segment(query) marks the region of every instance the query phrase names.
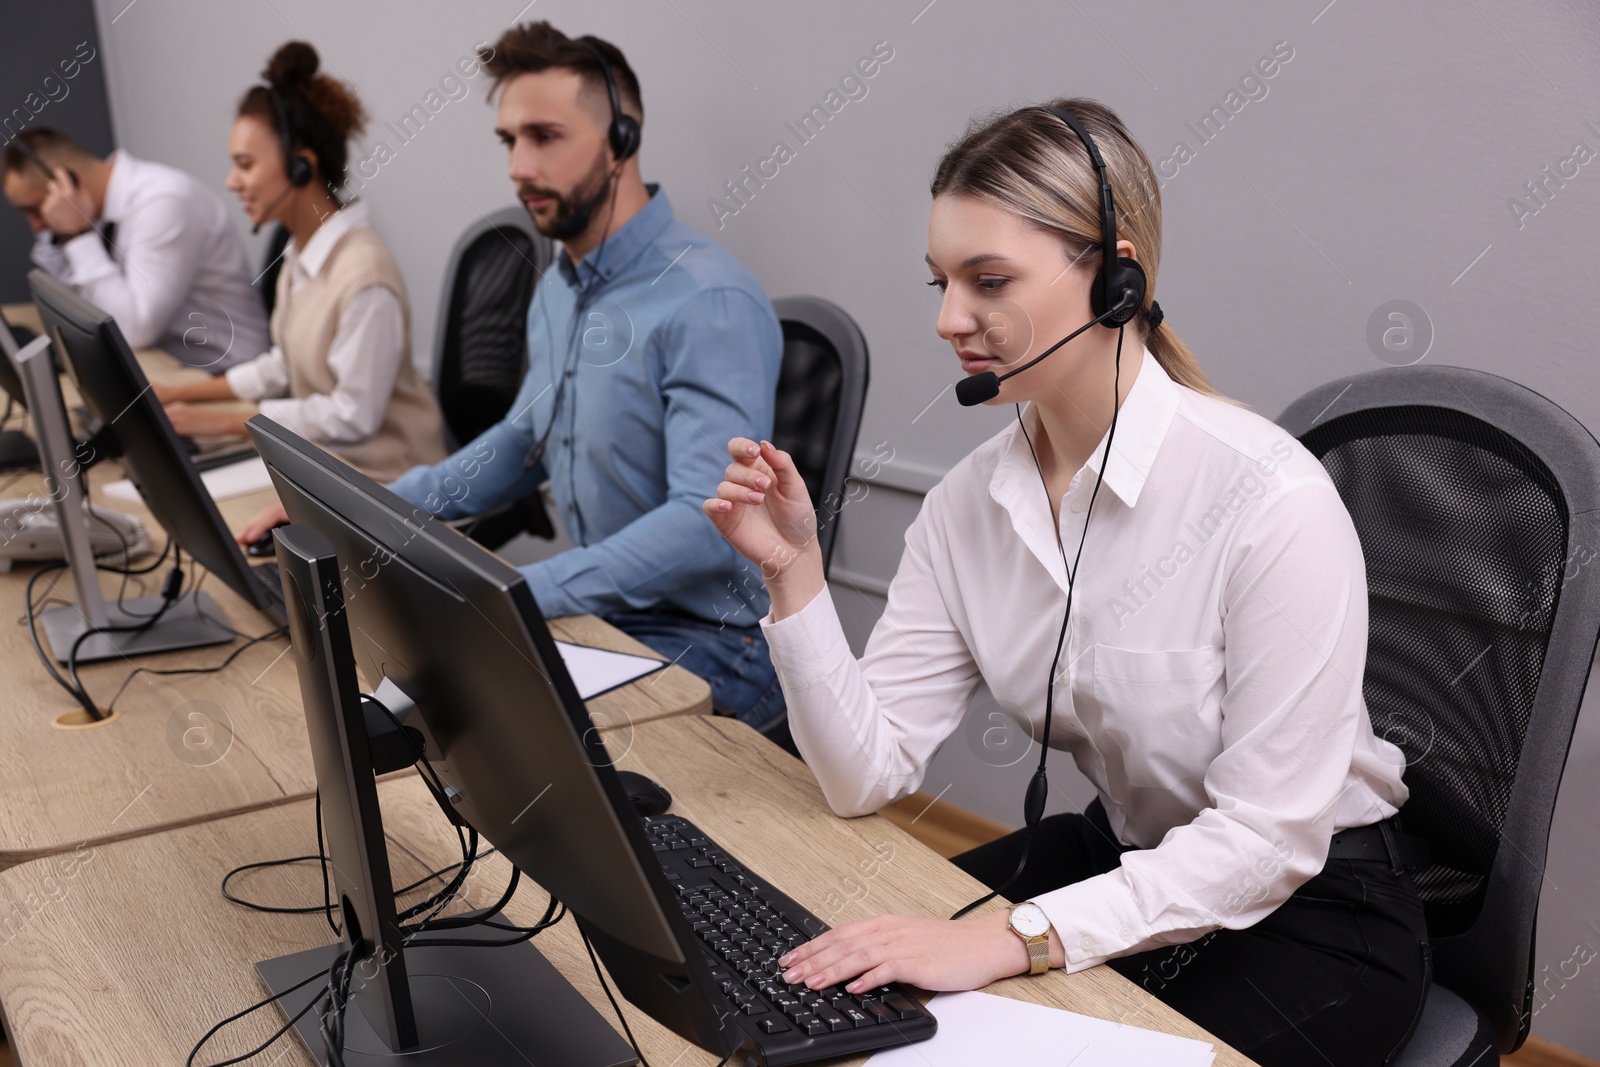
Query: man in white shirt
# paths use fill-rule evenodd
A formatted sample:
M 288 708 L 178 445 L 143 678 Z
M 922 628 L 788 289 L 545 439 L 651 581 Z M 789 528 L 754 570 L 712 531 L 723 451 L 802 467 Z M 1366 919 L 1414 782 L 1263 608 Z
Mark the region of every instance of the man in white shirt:
M 261 300 L 253 288 L 245 248 L 221 198 L 183 171 L 137 159 L 120 149 L 101 161 L 58 131 L 38 126 L 18 135 L 3 154 L 4 194 L 26 217 L 38 239 L 31 255 L 35 263 L 114 317 L 131 347 L 162 347 L 184 362 L 217 373 L 268 349 L 267 325 Z

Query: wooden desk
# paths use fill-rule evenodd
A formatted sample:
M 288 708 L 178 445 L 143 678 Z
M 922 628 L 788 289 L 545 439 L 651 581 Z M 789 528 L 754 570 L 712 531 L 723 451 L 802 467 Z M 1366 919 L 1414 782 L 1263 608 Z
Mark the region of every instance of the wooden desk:
M 257 960 L 327 943 L 331 935 L 319 916 L 266 915 L 227 904 L 216 890 L 223 871 L 246 862 L 315 851 L 311 803 L 301 802 L 28 863 L 0 874 L 0 999 L 21 1064 L 179 1064 L 211 1024 L 265 996 L 251 967 Z M 803 765 L 736 720 L 682 716 L 639 725 L 618 764 L 650 774 L 675 794 L 675 807 L 781 888 L 834 925 L 887 910 L 945 915 L 982 891 L 977 883 L 879 816 L 843 821 L 827 811 L 814 780 Z M 995 993 L 1214 1042 L 1219 1066 L 1251 1063 L 1113 971 L 1103 967 L 1080 973 L 1011 978 L 989 988 Z M 398 878 L 408 879 L 457 857 L 455 839 L 418 777 L 408 777 L 379 787 Z M 570 920 L 540 935 L 534 943 L 614 1027 L 615 1022 Z M 625 1003 L 629 1026 L 656 1067 L 702 1067 L 717 1061 Z M 321 897 L 316 868 L 308 866 L 250 884 L 254 899 L 311 904 Z M 224 1042 L 208 1046 L 210 1063 L 255 1046 L 283 1022 L 275 1011 L 264 1011 L 235 1026 Z M 498 855 L 484 862 L 466 886 L 474 906 L 496 899 L 510 867 Z M 516 922 L 532 922 L 544 909 L 545 893 L 526 881 L 506 913 Z M 292 1038 L 261 1058 L 280 1067 L 314 1062 Z
M 101 843 L 277 804 L 309 794 L 315 786 L 296 676 L 284 637 L 249 648 L 221 673 L 171 676 L 140 675 L 117 701 L 118 719 L 86 729 L 64 730 L 52 724 L 57 715 L 76 706 L 39 664 L 21 620 L 24 588 L 34 567 L 24 565 L 0 577 L 0 601 L 14 625 L 0 625 L 0 677 L 6 678 L 8 698 L 0 709 L 0 868 L 87 842 Z M 598 727 L 617 730 L 665 716 L 711 711 L 707 683 L 675 665 L 588 702 Z M 81 666 L 80 676 L 92 695 L 104 703 L 135 666 L 166 669 L 217 665 L 237 646 L 221 646 Z M 595 617 L 551 620 L 551 632 L 564 639 L 661 659 L 656 653 Z M 214 596 L 231 626 L 249 636 L 271 631 L 274 623 L 212 577 L 202 587 Z M 235 530 L 274 498 L 269 491 L 221 501 L 218 509 Z M 163 351 L 139 353 L 148 375 L 158 380 L 203 373 L 180 365 Z M 144 507 L 90 493 L 100 502 L 140 517 L 157 546 L 164 536 Z M 3 493 L 9 498 L 44 490 L 41 478 L 28 475 Z M 115 463 L 90 471 L 92 487 L 122 477 Z M 116 596 L 116 576 L 101 574 L 102 588 Z M 56 595 L 71 596 L 71 581 L 63 571 Z M 162 573 L 147 576 L 145 592 L 157 591 Z M 27 319 L 12 306 L 2 309 L 12 323 Z

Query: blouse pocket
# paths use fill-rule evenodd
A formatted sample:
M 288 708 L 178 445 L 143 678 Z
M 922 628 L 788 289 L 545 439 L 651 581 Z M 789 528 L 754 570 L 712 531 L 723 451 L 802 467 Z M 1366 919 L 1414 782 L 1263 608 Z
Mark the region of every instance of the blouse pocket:
M 1183 650 L 1142 651 L 1097 644 L 1094 649 L 1093 686 L 1103 741 L 1096 741 L 1103 754 L 1120 762 L 1129 785 L 1174 791 L 1187 798 L 1193 792 L 1221 747 L 1220 701 L 1212 695 L 1221 678 L 1221 654 L 1211 647 Z

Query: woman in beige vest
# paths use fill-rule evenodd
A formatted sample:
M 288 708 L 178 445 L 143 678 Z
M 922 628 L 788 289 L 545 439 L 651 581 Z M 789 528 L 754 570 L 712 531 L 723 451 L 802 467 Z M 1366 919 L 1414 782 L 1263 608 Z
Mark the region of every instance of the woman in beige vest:
M 443 423 L 437 402 L 411 361 L 408 299 L 395 259 L 370 224 L 364 203 L 342 204 L 334 192 L 345 180 L 348 140 L 364 126 L 364 111 L 350 87 L 318 72 L 318 55 L 308 43 L 290 41 L 277 51 L 262 74 L 268 85 L 250 88 L 241 101 L 229 143 L 233 166 L 228 181 L 255 227 L 278 220 L 291 232 L 270 324 L 273 349 L 211 381 L 155 388 L 177 433 L 189 436 L 246 433 L 244 424 L 253 412 L 196 405 L 193 401 L 242 399 L 257 402 L 260 412 L 329 449 L 379 481 L 388 482 L 412 466 L 444 459 Z

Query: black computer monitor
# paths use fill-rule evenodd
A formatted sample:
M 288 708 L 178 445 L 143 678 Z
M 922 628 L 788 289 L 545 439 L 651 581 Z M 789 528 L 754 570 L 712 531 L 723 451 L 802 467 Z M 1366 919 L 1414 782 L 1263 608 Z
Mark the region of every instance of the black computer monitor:
M 21 348 L 32 340 L 31 332 L 23 327 L 14 327 L 0 318 L 0 390 L 7 396 L 6 413 L 10 412 L 14 406 L 26 409 L 27 403 L 19 374 L 14 362 Z M 15 469 L 32 469 L 39 467 L 39 457 L 33 441 L 21 430 L 0 429 L 0 472 Z
M 626 998 L 687 1039 L 723 1054 L 741 1040 L 737 1027 L 720 1025 L 707 994 L 711 975 L 698 939 L 693 935 L 522 575 L 504 561 L 276 423 L 257 414 L 248 425 L 291 521 L 325 537 L 340 564 L 342 613 L 348 622 L 352 654 L 369 690 L 395 688 L 415 705 L 405 722 L 420 731 L 431 770 L 452 814 L 465 821 L 573 912 Z
M 97 430 L 113 435 L 120 450 L 123 467 L 155 519 L 183 550 L 252 605 L 283 622 L 281 592 L 275 579 L 270 583 L 251 567 L 229 530 L 113 318 L 40 269 L 28 275 L 36 307 L 58 355 L 98 425 Z

